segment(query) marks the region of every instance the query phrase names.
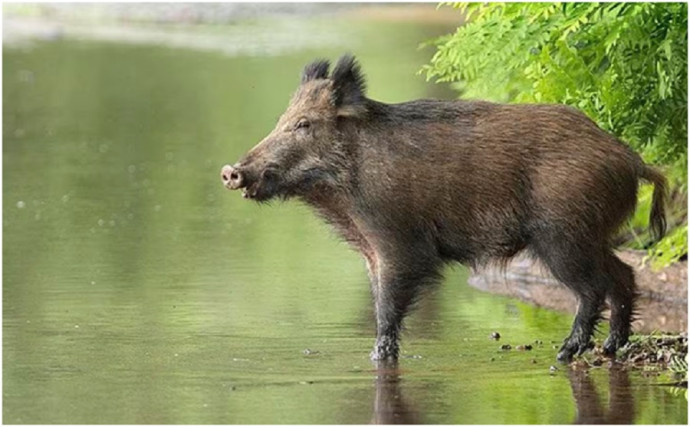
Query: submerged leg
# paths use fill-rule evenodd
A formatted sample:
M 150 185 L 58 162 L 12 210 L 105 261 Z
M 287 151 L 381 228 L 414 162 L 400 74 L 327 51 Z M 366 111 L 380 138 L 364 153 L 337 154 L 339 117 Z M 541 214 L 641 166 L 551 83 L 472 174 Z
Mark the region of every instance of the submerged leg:
M 570 334 L 565 340 L 557 355 L 559 361 L 570 361 L 575 354 L 581 354 L 592 346 L 590 340 L 601 317 L 607 286 L 607 275 L 600 260 L 602 251 L 591 245 L 573 244 L 563 237 L 564 232 L 540 239 L 535 239 L 535 243 L 532 249 L 535 253 L 546 265 L 557 279 L 569 288 L 576 294 L 579 303 L 577 313 Z
M 557 360 L 566 362 L 570 361 L 575 354 L 580 355 L 592 347 L 591 338 L 601 317 L 601 312 L 603 308 L 603 304 L 604 294 L 597 292 L 578 293 L 578 298 L 579 302 L 578 309 L 570 334 L 565 340 L 557 355 Z
M 372 360 L 397 360 L 399 353 L 399 342 L 403 319 L 410 307 L 417 299 L 423 287 L 438 279 L 438 263 L 426 257 L 407 259 L 381 256 L 377 254 L 378 263 L 377 274 L 377 286 L 373 293 L 374 295 L 377 326 L 377 337 L 375 346 L 371 356 Z
M 636 295 L 636 289 L 633 271 L 631 267 L 624 263 L 617 257 L 613 254 L 608 254 L 606 261 L 606 267 L 610 282 L 607 295 L 611 309 L 610 328 L 610 333 L 605 342 L 603 347 L 605 354 L 614 355 L 616 351 L 627 343 L 630 333 L 630 329 L 634 306 L 634 302 Z

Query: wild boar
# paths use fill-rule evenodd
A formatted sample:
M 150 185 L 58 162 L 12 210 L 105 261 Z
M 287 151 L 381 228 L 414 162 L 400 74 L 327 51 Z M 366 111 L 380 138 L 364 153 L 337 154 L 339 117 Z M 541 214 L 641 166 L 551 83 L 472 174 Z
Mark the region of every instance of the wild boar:
M 455 101 L 425 100 L 388 104 L 366 98 L 364 77 L 354 56 L 344 55 L 329 74 L 330 62 L 321 59 L 306 66 L 298 89 L 272 132 L 233 166 L 222 166 L 221 179 L 228 189 L 243 189 L 244 197 L 260 202 L 276 198 L 298 198 L 310 205 L 362 255 L 367 265 L 375 307 L 377 334 L 372 360 L 395 360 L 398 356 L 402 320 L 422 290 L 440 279 L 440 267 L 453 261 L 472 266 L 508 260 L 522 250 L 544 262 L 556 278 L 575 293 L 580 302 L 571 332 L 556 357 L 564 361 L 587 350 L 606 299 L 611 306 L 610 333 L 603 347 L 611 355 L 628 341 L 636 291 L 633 270 L 614 255 L 610 239 L 635 209 L 640 179 L 655 184 L 649 223 L 657 239 L 665 232 L 664 202 L 666 182 L 664 176 L 644 163 L 637 154 L 574 108 L 562 105 L 520 104 L 509 105 L 480 101 Z

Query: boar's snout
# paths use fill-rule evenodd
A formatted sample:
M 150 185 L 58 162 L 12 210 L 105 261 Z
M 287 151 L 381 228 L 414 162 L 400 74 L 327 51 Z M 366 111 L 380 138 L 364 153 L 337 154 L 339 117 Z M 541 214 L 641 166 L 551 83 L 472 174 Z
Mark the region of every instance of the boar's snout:
M 245 186 L 245 182 L 244 177 L 241 171 L 234 167 L 229 165 L 224 165 L 221 170 L 221 178 L 224 186 L 229 189 L 233 190 L 241 188 Z

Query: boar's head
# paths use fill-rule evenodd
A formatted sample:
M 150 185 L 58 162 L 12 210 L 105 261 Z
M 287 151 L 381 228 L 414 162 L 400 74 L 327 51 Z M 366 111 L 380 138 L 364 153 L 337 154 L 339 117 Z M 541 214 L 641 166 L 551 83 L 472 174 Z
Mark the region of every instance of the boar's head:
M 276 197 L 286 198 L 304 195 L 321 185 L 331 186 L 337 185 L 340 172 L 347 166 L 347 151 L 343 143 L 342 130 L 346 121 L 362 119 L 366 112 L 365 83 L 358 64 L 353 56 L 347 55 L 340 58 L 333 71 L 329 77 L 329 61 L 319 60 L 306 66 L 302 75 L 301 83 L 286 110 L 279 119 L 274 130 L 244 156 L 234 166 L 226 165 L 221 169 L 222 182 L 229 189 L 242 189 L 245 198 L 263 201 Z

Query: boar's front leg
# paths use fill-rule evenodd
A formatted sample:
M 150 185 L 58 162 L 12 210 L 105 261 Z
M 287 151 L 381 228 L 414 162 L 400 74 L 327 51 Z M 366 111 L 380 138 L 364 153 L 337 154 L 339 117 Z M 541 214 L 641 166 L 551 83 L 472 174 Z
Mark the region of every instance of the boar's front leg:
M 408 246 L 400 249 L 406 254 L 388 254 L 376 252 L 375 276 L 372 280 L 372 288 L 375 301 L 375 306 L 377 326 L 377 337 L 375 347 L 371 355 L 371 359 L 376 361 L 385 360 L 397 360 L 399 353 L 399 341 L 403 319 L 406 314 L 419 295 L 422 288 L 438 279 L 438 269 L 440 262 L 428 256 L 434 251 L 415 250 Z

